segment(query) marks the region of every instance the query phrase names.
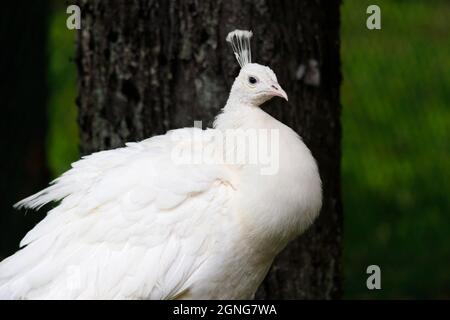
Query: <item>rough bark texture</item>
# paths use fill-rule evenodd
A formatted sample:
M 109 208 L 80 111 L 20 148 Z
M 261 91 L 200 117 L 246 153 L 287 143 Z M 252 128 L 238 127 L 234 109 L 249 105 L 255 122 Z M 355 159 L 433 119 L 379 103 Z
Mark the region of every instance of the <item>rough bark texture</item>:
M 31 213 L 26 215 L 13 209 L 12 204 L 44 187 L 48 181 L 48 172 L 46 164 L 45 149 L 46 129 L 47 125 L 46 102 L 47 93 L 46 76 L 47 60 L 46 56 L 48 5 L 47 1 L 32 2 L 26 1 L 4 2 L 0 11 L 0 38 L 2 42 L 0 53 L 0 91 L 2 114 L 0 121 L 0 135 L 3 140 L 0 161 L 0 170 L 1 174 L 0 187 L 1 200 L 0 205 L 0 260 L 16 251 L 20 240 L 45 214 L 45 212 Z
M 252 43 L 254 61 L 268 65 L 276 72 L 279 82 L 289 95 L 289 104 L 276 99 L 263 108 L 299 132 L 318 161 L 324 188 L 324 204 L 320 217 L 309 231 L 291 244 L 277 259 L 270 273 L 257 294 L 257 298 L 339 298 L 341 293 L 340 266 L 341 239 L 340 164 L 340 116 L 339 1 L 320 0 L 284 1 L 267 0 L 195 1 L 140 0 L 107 2 L 81 0 L 82 28 L 79 34 L 77 63 L 79 71 L 79 118 L 83 154 L 120 146 L 126 141 L 140 140 L 173 128 L 193 125 L 193 120 L 201 120 L 208 125 L 226 101 L 230 87 L 239 69 L 225 40 L 227 33 L 237 28 L 254 30 L 254 37 Z M 320 86 L 308 85 L 304 79 L 298 80 L 296 74 L 299 66 L 311 59 L 317 60 L 321 76 Z M 307 78 L 315 75 L 307 72 Z

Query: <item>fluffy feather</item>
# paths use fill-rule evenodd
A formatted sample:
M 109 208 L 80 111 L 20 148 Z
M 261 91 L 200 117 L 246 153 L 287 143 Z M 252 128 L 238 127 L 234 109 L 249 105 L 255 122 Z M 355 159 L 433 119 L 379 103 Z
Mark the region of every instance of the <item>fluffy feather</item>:
M 50 202 L 60 203 L 20 241 L 22 249 L 0 263 L 0 298 L 21 299 L 247 299 L 252 297 L 266 274 L 274 258 L 287 243 L 306 229 L 316 217 L 321 207 L 321 183 L 316 163 L 309 150 L 295 132 L 260 109 L 259 105 L 274 96 L 288 97 L 279 85 L 274 72 L 267 67 L 252 63 L 245 63 L 232 87 L 226 106 L 216 120 L 214 129 L 183 128 L 121 148 L 94 153 L 73 164 L 71 169 L 57 179 L 47 188 L 19 202 L 15 207 L 37 209 Z M 229 129 L 273 130 L 278 133 L 277 158 L 279 166 L 273 174 L 261 174 L 262 163 L 224 163 L 219 152 L 204 153 L 204 149 L 221 150 L 224 141 L 230 141 Z M 203 157 L 201 162 L 177 162 L 173 151 Z M 238 146 L 233 143 L 225 147 L 225 153 L 235 150 Z M 249 148 L 258 147 L 254 141 L 249 143 Z M 211 134 L 222 137 L 218 139 L 211 139 Z

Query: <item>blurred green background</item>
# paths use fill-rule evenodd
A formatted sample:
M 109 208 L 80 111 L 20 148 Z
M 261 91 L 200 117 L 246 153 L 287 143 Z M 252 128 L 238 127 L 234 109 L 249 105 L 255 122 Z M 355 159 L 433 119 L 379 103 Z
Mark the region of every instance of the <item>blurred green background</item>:
M 342 69 L 344 78 L 342 87 L 343 157 L 342 163 L 344 216 L 344 298 L 450 298 L 450 199 L 450 160 L 450 0 L 389 0 L 380 1 L 346 0 L 342 7 Z M 65 7 L 54 4 L 49 29 L 49 111 L 48 159 L 52 175 L 57 176 L 69 167 L 70 163 L 78 158 L 78 137 L 76 119 L 76 70 L 73 62 L 76 32 L 59 27 L 65 24 Z M 366 27 L 366 7 L 371 4 L 380 5 L 382 14 L 382 30 L 369 31 Z M 380 265 L 382 273 L 382 290 L 369 291 L 366 287 L 366 267 L 372 264 Z
M 342 8 L 342 68 L 344 80 L 342 88 L 343 156 L 344 249 L 345 297 L 352 298 L 450 298 L 450 157 L 450 1 L 444 0 L 370 1 L 346 0 Z M 366 267 L 371 264 L 379 265 L 382 272 L 382 291 L 370 291 L 365 288 Z M 367 5 L 376 3 L 382 8 L 382 30 L 369 31 L 365 26 Z

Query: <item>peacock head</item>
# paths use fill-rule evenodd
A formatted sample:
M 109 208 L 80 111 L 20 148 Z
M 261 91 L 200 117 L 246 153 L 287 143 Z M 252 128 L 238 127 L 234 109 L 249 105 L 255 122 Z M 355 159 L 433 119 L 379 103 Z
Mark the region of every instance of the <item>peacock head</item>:
M 241 102 L 253 105 L 258 106 L 275 96 L 281 97 L 288 100 L 287 94 L 281 87 L 274 72 L 268 67 L 255 63 L 251 63 L 251 56 L 250 39 L 252 36 L 252 31 L 236 30 L 229 33 L 226 39 L 232 46 L 235 56 L 241 68 L 241 70 L 232 87 L 230 94 L 230 98 L 236 99 Z

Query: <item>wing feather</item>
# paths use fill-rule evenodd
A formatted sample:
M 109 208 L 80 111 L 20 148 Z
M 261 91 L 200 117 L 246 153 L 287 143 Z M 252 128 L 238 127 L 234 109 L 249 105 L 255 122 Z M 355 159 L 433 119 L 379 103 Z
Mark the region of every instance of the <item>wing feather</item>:
M 172 151 L 175 142 L 171 138 L 173 133 L 184 134 L 203 134 L 200 129 L 189 128 L 176 130 L 165 135 L 151 138 L 138 143 L 129 143 L 126 147 L 92 154 L 74 163 L 71 169 L 57 179 L 47 188 L 17 203 L 15 207 L 37 209 L 50 202 L 61 202 L 48 215 L 25 236 L 21 243 L 22 249 L 0 263 L 0 298 L 48 298 L 55 299 L 132 298 L 171 299 L 184 293 L 189 287 L 192 276 L 209 257 L 209 253 L 216 237 L 223 237 L 224 226 L 230 218 L 227 214 L 232 193 L 229 169 L 225 165 L 183 164 L 174 164 Z M 202 142 L 195 139 L 184 143 L 186 147 Z

